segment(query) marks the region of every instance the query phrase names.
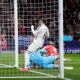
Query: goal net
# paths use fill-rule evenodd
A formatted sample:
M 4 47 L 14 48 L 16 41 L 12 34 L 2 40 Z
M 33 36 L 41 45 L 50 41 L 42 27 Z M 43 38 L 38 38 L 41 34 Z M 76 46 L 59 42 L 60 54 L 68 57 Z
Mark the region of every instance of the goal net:
M 15 54 L 14 50 L 15 52 L 14 37 L 15 34 L 14 29 L 14 6 L 12 1 L 4 0 L 0 0 L 0 66 L 1 68 L 5 67 L 3 68 L 8 67 L 13 67 L 15 64 L 15 55 L 14 52 Z
M 57 77 L 59 74 L 60 72 L 60 77 L 63 78 L 64 76 L 63 64 L 63 54 L 60 53 L 63 53 L 63 26 L 61 20 L 63 20 L 62 13 L 59 9 L 61 8 L 62 11 L 62 7 L 59 7 L 60 4 L 58 3 L 60 2 L 62 6 L 62 0 L 61 1 L 61 2 L 58 0 L 0 0 L 0 69 L 1 67 L 0 77 L 4 77 L 2 76 L 9 77 L 14 77 L 19 76 L 24 77 L 28 77 L 30 76 L 35 77 L 39 76 L 37 77 Z M 60 57 L 60 65 L 59 69 L 43 69 L 41 68 L 37 69 L 33 69 L 29 72 L 28 73 L 20 72 L 19 69 L 15 69 L 18 68 L 24 67 L 24 54 L 23 54 L 25 50 L 27 50 L 28 47 L 31 43 L 33 39 L 33 37 L 31 33 L 31 25 L 37 26 L 37 22 L 39 17 L 41 17 L 45 18 L 46 22 L 47 27 L 48 26 L 50 33 L 50 37 L 44 43 L 45 46 L 48 42 L 50 40 L 54 42 L 54 44 L 58 50 L 58 51 L 62 57 Z M 14 69 L 9 69 L 12 68 Z M 4 66 L 4 70 L 3 68 Z M 14 68 L 15 67 L 17 68 Z M 54 75 L 56 76 L 53 76 Z

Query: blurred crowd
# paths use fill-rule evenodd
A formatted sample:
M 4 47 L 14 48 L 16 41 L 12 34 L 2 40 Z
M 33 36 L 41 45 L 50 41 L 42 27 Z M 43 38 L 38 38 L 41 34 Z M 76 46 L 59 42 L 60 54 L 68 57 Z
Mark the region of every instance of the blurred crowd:
M 54 3 L 56 3 L 57 6 L 58 3 L 59 2 L 54 2 L 54 0 L 18 0 L 18 24 L 19 24 L 18 26 L 19 30 L 19 34 L 22 35 L 26 35 L 26 34 L 30 35 L 31 34 L 30 29 L 30 27 L 32 24 L 36 26 L 38 25 L 37 22 L 39 17 L 44 17 L 46 21 L 46 25 L 50 28 L 50 32 L 53 33 L 54 29 L 55 26 L 57 29 L 56 24 L 54 27 L 54 23 L 53 25 L 55 19 L 57 19 L 58 12 L 57 14 L 58 8 L 57 10 L 58 6 L 56 7 L 55 11 L 54 9 L 55 5 L 54 7 Z M 14 7 L 13 2 L 14 4 L 13 0 L 0 0 L 0 12 L 1 10 L 0 15 L 0 20 L 1 18 L 0 23 L 1 29 L 2 27 L 5 31 L 7 35 L 10 34 L 14 34 L 14 26 L 13 28 L 14 24 Z M 53 13 L 55 12 L 56 14 Z M 56 23 L 57 25 L 57 20 Z M 55 16 L 57 17 L 54 17 Z
M 56 41 L 58 30 L 58 5 L 57 7 L 58 3 L 58 0 L 18 0 L 18 22 L 19 36 L 22 36 L 31 35 L 30 27 L 32 24 L 36 26 L 38 25 L 37 22 L 39 17 L 44 17 L 46 21 L 46 24 L 49 28 L 50 32 L 52 36 L 53 38 L 54 36 L 54 41 Z M 80 0 L 64 0 L 64 33 L 65 35 L 80 36 Z M 3 34 L 5 34 L 7 38 L 4 39 L 9 39 L 6 41 L 8 41 L 12 38 L 14 38 L 14 7 L 13 3 L 14 4 L 13 0 L 0 0 L 0 35 Z
M 65 2 L 64 9 L 64 33 L 70 35 L 68 34 L 72 35 L 75 35 L 80 34 L 80 0 L 68 0 Z
M 50 32 L 54 34 L 58 31 L 55 30 L 59 28 L 57 28 L 58 20 L 58 15 L 57 10 L 58 12 L 58 6 L 54 6 L 54 4 L 56 5 L 58 4 L 57 0 L 56 1 L 52 0 L 18 0 L 18 16 L 19 20 L 18 18 L 19 24 L 19 34 L 23 34 L 21 35 L 27 34 L 31 34 L 30 31 L 30 25 L 33 24 L 36 26 L 37 26 L 37 21 L 39 17 L 45 17 L 46 21 L 46 25 L 50 28 Z M 64 0 L 64 32 L 67 36 L 68 34 L 73 35 L 80 34 L 80 27 L 79 29 L 80 25 L 80 0 Z M 7 34 L 11 33 L 14 34 L 14 21 L 13 23 L 14 19 L 14 11 L 13 0 L 0 0 L 0 24 L 1 28 L 4 28 Z

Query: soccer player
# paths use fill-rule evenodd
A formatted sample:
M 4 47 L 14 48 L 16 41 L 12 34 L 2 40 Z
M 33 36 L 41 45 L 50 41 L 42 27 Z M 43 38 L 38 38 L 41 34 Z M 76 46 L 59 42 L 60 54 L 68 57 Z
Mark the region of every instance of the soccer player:
M 41 67 L 39 68 L 46 68 L 50 69 L 59 68 L 60 67 L 59 64 L 55 64 L 55 62 L 58 58 L 58 55 L 52 56 L 43 56 L 41 55 L 47 54 L 47 50 L 42 50 L 44 49 L 40 50 L 39 50 L 35 53 L 32 52 L 28 55 L 30 55 L 30 68 L 34 68 L 33 64 L 35 64 L 39 67 L 37 68 Z M 64 69 L 69 69 L 69 70 L 74 68 L 72 67 L 64 67 Z
M 52 62 L 54 62 L 58 59 L 58 55 L 56 56 L 42 56 L 40 55 L 47 54 L 47 51 L 45 50 L 38 50 L 37 53 L 30 53 L 30 60 L 31 62 L 30 67 L 33 68 L 33 63 L 34 63 L 40 67 L 43 68 L 50 68 L 48 69 L 58 68 L 58 65 L 56 65 Z
M 48 54 L 48 56 L 58 56 L 59 55 L 58 52 L 57 48 L 55 47 L 53 42 L 51 41 L 49 41 L 47 46 L 45 46 L 44 45 L 43 50 L 47 50 Z M 72 59 L 65 58 L 64 61 L 70 61 Z M 60 62 L 58 58 L 57 60 L 58 64 Z
M 53 42 L 51 41 L 49 41 L 47 46 L 44 46 L 43 49 L 48 51 L 48 56 L 57 56 L 58 55 L 58 51 L 56 47 L 55 47 Z
M 38 26 L 36 30 L 34 30 L 34 26 L 32 24 L 31 27 L 31 32 L 33 33 L 34 37 L 34 39 L 30 46 L 28 48 L 26 52 L 25 50 L 25 67 L 20 70 L 22 71 L 27 71 L 31 68 L 28 68 L 30 63 L 30 59 L 29 54 L 31 52 L 35 52 L 39 49 L 42 48 L 43 44 L 45 39 L 49 38 L 49 30 L 45 24 L 45 23 L 44 19 L 39 19 Z

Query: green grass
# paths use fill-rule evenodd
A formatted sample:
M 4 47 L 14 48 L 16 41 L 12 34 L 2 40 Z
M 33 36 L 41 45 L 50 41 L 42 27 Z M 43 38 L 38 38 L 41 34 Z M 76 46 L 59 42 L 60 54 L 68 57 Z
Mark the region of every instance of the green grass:
M 65 66 L 72 66 L 75 68 L 72 70 L 65 70 L 65 77 L 68 78 L 75 80 L 80 80 L 80 55 L 78 54 L 65 54 L 66 59 L 67 58 L 70 58 L 72 60 L 68 62 L 65 62 Z M 12 68 L 0 68 L 0 77 L 2 77 L 9 76 L 7 77 L 13 76 L 17 77 L 22 76 L 46 76 L 44 75 L 43 75 L 31 72 L 22 72 L 18 70 L 20 69 Z M 14 54 L 10 54 L 6 53 L 8 54 L 0 54 L 0 63 L 6 64 L 10 64 L 13 65 L 14 63 Z M 48 74 L 53 75 L 57 75 L 58 71 L 57 69 L 32 69 L 35 71 Z M 19 66 L 22 67 L 23 66 L 24 58 L 23 54 L 19 54 Z M 34 79 L 30 78 L 32 79 L 23 79 L 26 80 L 48 80 L 50 79 L 48 77 L 48 79 Z M 11 79 L 14 80 L 23 80 L 21 79 Z M 54 80 L 60 80 L 62 79 L 55 79 Z M 52 79 L 49 80 L 52 80 L 53 80 L 54 79 Z M 5 79 L 8 80 L 10 79 Z M 4 78 L 3 80 L 5 80 Z
M 71 61 L 70 62 L 66 62 L 65 65 L 69 66 L 73 66 L 74 68 L 74 69 L 70 71 L 71 70 L 65 70 L 65 77 L 68 77 L 75 80 L 80 80 L 80 54 L 69 54 L 64 56 L 71 58 Z

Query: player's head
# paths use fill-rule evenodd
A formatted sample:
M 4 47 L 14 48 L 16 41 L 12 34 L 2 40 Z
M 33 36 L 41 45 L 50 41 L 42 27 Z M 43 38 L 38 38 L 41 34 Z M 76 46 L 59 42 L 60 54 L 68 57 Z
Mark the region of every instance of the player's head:
M 54 44 L 51 40 L 50 42 L 49 40 L 48 45 L 54 45 Z
M 38 24 L 40 25 L 45 24 L 45 19 L 43 18 L 39 18 L 39 20 Z

